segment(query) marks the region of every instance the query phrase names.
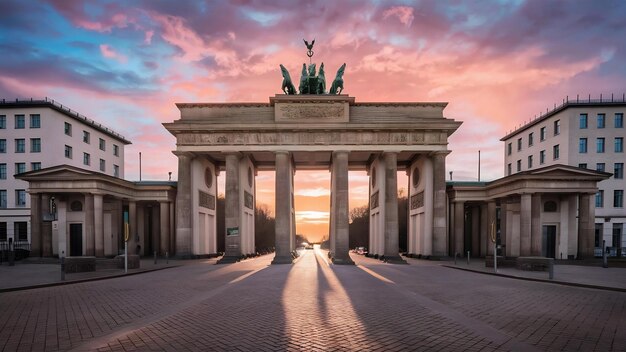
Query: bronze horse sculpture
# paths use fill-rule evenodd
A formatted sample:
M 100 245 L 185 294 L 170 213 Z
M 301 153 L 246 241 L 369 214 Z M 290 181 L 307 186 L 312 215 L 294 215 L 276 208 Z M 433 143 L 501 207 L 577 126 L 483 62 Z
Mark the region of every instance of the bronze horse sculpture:
M 324 63 L 321 63 L 318 73 L 318 77 L 316 90 L 316 94 L 325 94 L 326 87 L 325 78 Z
M 341 93 L 343 89 L 343 76 L 346 65 L 345 62 L 338 70 L 335 78 L 333 82 L 330 89 L 329 94 L 341 94 Z
M 287 69 L 281 64 L 280 63 L 280 67 L 282 72 L 283 79 L 282 86 L 281 88 L 283 92 L 288 95 L 292 95 L 296 94 L 295 86 L 294 86 L 289 73 Z

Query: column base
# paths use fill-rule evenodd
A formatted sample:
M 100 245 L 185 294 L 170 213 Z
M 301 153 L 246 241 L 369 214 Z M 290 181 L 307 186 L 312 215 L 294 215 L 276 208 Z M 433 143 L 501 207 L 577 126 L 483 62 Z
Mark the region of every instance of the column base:
M 230 264 L 238 262 L 244 258 L 243 256 L 224 256 L 215 263 L 217 264 Z
M 331 259 L 333 264 L 340 265 L 354 265 L 355 263 L 349 257 L 347 258 L 333 258 Z
M 289 256 L 280 256 L 276 255 L 272 261 L 271 263 L 272 265 L 277 264 L 292 264 L 293 262 L 291 255 Z
M 379 257 L 379 259 L 380 259 L 387 263 L 394 264 L 408 264 L 401 256 L 397 255 L 398 256 L 387 256 Z

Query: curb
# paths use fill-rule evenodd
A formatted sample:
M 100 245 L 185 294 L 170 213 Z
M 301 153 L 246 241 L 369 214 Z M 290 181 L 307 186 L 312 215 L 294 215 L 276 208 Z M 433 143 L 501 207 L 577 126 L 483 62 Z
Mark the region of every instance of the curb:
M 74 280 L 55 282 L 51 283 L 39 284 L 28 286 L 21 286 L 17 287 L 5 288 L 0 289 L 0 293 L 18 291 L 50 287 L 66 285 L 88 282 L 104 280 L 123 277 L 136 275 L 146 273 L 158 271 L 183 266 L 181 265 L 172 265 L 172 266 L 150 269 L 129 273 L 117 274 L 98 277 L 80 279 Z
M 441 266 L 453 269 L 488 275 L 501 277 L 520 280 L 538 282 L 568 286 L 587 288 L 594 289 L 610 291 L 622 292 L 626 292 L 626 288 L 622 288 L 578 283 L 571 282 L 550 280 L 534 278 L 523 277 L 511 275 L 488 272 L 466 268 L 463 268 L 445 264 L 441 264 Z

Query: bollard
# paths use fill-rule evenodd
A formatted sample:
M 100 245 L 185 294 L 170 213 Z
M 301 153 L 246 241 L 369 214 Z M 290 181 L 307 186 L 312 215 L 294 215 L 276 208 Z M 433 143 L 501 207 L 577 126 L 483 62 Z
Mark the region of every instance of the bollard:
M 63 255 L 61 258 L 61 281 L 65 281 L 65 258 Z
M 553 280 L 554 276 L 554 261 L 553 259 L 549 261 L 549 279 L 552 280 Z
M 156 266 L 157 262 L 157 253 L 158 252 L 154 251 L 154 263 Z
M 457 265 L 457 259 L 458 253 L 455 253 L 454 256 L 454 265 Z
M 467 265 L 471 264 L 470 263 L 470 251 L 467 251 Z
M 607 248 L 605 247 L 606 241 L 607 240 L 603 240 L 602 251 L 603 249 L 603 268 L 608 268 L 608 263 Z
M 169 256 L 167 251 L 165 252 L 166 260 L 166 264 L 169 264 Z
M 493 257 L 494 263 L 493 261 L 494 272 L 497 273 L 497 246 L 495 240 L 494 242 Z

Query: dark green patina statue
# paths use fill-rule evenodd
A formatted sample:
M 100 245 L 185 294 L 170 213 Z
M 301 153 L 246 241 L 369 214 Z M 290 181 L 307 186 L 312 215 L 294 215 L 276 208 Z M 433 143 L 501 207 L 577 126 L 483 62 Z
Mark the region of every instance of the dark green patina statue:
M 343 90 L 343 76 L 346 65 L 345 63 L 340 67 L 328 93 L 326 91 L 326 81 L 325 76 L 324 63 L 321 63 L 319 70 L 316 75 L 316 63 L 310 63 L 307 69 L 306 63 L 303 63 L 299 87 L 299 94 L 303 95 L 306 94 L 340 94 Z M 285 94 L 290 95 L 295 95 L 296 91 L 288 71 L 281 63 L 280 66 L 283 78 L 282 89 Z M 314 40 L 309 44 L 305 39 L 304 41 L 308 50 L 307 55 L 310 59 L 313 55 L 313 46 L 316 40 Z

